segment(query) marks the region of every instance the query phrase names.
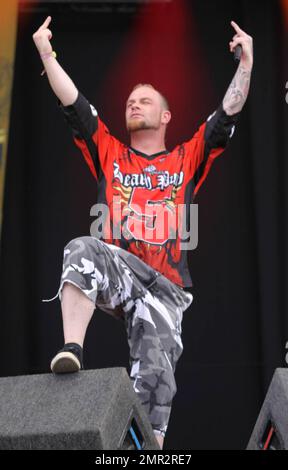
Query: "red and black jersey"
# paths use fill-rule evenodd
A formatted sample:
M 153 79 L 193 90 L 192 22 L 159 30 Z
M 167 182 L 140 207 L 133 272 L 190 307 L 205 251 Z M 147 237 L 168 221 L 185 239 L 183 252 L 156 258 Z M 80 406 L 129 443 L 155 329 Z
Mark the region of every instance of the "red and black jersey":
M 187 249 L 181 249 L 180 227 L 184 220 L 183 207 L 185 207 L 187 224 L 189 221 L 189 209 L 213 162 L 224 150 L 233 134 L 237 115 L 228 116 L 221 105 L 200 127 L 191 139 L 177 146 L 171 151 L 166 150 L 152 155 L 147 155 L 122 143 L 110 134 L 109 130 L 99 117 L 96 110 L 79 91 L 75 104 L 68 106 L 60 105 L 68 122 L 72 128 L 74 142 L 81 151 L 98 185 L 97 203 L 105 204 L 108 209 L 101 240 L 120 247 L 132 253 L 176 284 L 186 288 L 192 286 L 187 260 Z

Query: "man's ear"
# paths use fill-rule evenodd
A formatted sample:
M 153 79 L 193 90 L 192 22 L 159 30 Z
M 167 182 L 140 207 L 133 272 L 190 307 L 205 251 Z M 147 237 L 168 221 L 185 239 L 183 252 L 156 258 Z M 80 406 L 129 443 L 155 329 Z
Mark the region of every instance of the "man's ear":
M 164 112 L 163 110 L 162 117 L 162 121 L 164 124 L 168 124 L 171 119 L 172 116 L 170 111 L 169 110 L 165 110 Z

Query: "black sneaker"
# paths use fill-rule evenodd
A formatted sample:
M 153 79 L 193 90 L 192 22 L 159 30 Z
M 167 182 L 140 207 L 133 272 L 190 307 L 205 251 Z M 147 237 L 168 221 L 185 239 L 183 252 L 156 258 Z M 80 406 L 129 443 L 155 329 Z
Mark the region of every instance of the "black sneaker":
M 56 355 L 52 360 L 50 366 L 52 372 L 56 374 L 77 372 L 81 369 L 83 369 L 83 352 L 82 348 L 79 344 L 75 343 L 67 343 Z

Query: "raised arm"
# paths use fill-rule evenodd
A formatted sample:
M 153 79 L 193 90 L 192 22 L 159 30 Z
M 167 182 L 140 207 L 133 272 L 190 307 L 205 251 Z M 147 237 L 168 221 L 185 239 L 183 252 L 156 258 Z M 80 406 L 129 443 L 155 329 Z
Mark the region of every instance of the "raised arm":
M 223 108 L 227 115 L 232 115 L 240 112 L 243 107 L 248 95 L 253 64 L 253 38 L 247 34 L 233 21 L 231 23 L 236 32 L 231 42 L 229 43 L 230 51 L 234 53 L 235 48 L 239 43 L 242 47 L 242 53 L 240 62 L 237 70 L 223 100 Z
M 78 95 L 78 91 L 72 80 L 70 78 L 60 65 L 53 55 L 53 50 L 50 41 L 52 37 L 52 32 L 48 27 L 51 21 L 51 17 L 49 15 L 44 22 L 36 32 L 32 36 L 41 58 L 50 84 L 55 94 L 64 106 L 72 105 L 76 100 Z

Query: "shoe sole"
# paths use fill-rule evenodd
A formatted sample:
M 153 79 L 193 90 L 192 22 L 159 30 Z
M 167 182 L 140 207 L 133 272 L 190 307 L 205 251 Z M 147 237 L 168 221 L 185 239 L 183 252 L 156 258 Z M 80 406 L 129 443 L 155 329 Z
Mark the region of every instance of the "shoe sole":
M 77 372 L 81 369 L 81 365 L 80 362 L 74 354 L 69 352 L 62 352 L 57 354 L 51 362 L 51 371 L 56 374 L 69 373 Z

